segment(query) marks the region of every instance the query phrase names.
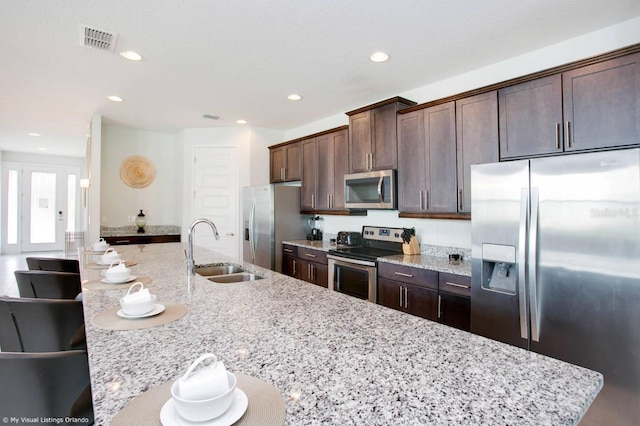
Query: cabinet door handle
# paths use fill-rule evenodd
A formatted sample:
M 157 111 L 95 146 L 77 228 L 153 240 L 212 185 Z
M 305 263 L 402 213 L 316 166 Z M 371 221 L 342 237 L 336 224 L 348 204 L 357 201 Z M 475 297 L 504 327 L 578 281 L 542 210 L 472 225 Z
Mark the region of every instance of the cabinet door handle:
M 558 122 L 556 122 L 555 125 L 555 133 L 556 145 L 556 149 L 560 149 L 561 148 L 560 143 L 560 132 L 561 132 L 560 128 L 561 124 Z
M 420 210 L 424 210 L 423 205 L 423 192 L 421 189 L 419 192 L 419 208 Z
M 403 307 L 403 303 L 401 302 L 403 302 L 402 297 L 403 295 L 402 290 L 402 286 L 399 286 L 399 306 L 402 307 Z
M 314 209 L 315 207 L 315 194 L 311 194 L 311 208 Z
M 297 275 L 297 263 L 295 259 L 292 261 L 293 265 L 293 274 L 294 276 Z
M 310 280 L 313 281 L 315 280 L 315 268 L 314 266 L 310 264 L 309 266 L 310 272 Z
M 437 314 L 437 318 L 440 319 L 441 317 L 441 295 L 438 295 L 438 301 Z
M 471 287 L 467 285 L 465 285 L 449 282 L 448 281 L 444 283 L 447 285 L 449 285 L 462 288 L 468 289 Z
M 280 172 L 281 178 L 281 180 L 284 181 L 285 179 L 285 168 L 283 168 L 285 167 L 281 168 L 281 174 Z
M 429 190 L 426 190 L 425 193 L 426 209 L 424 210 L 429 210 L 430 207 Z
M 333 204 L 334 202 L 333 197 L 334 199 L 333 194 L 329 194 L 330 196 L 329 201 L 330 199 L 329 208 L 333 208 Z
M 570 121 L 566 121 L 565 123 L 566 131 L 566 139 L 567 147 L 571 147 L 572 142 L 571 137 Z
M 308 253 L 305 253 L 305 256 L 314 258 L 318 257 L 316 255 Z
M 394 274 L 397 275 L 405 277 L 411 278 L 415 277 L 411 274 L 410 274 L 394 271 Z
M 331 207 L 330 203 L 331 205 L 330 195 L 331 194 L 327 193 L 327 208 L 330 208 Z
M 459 211 L 462 211 L 463 209 L 463 193 L 462 189 L 459 189 L 458 194 L 458 199 L 459 199 L 458 203 Z
M 405 298 L 405 308 L 409 309 L 408 308 L 408 287 L 405 286 L 404 289 L 405 295 L 404 300 Z

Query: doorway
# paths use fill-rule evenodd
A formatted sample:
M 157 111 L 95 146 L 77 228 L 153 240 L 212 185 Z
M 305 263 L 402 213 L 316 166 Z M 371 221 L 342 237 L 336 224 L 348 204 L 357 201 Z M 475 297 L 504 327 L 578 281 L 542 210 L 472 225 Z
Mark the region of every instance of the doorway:
M 65 233 L 78 231 L 81 210 L 79 188 L 80 168 L 74 167 L 53 166 L 12 163 L 4 163 L 2 201 L 3 208 L 2 235 L 2 253 L 16 253 L 42 251 L 58 251 L 64 249 Z
M 214 222 L 221 240 L 215 240 L 212 232 L 204 227 L 198 228 L 194 234 L 194 244 L 198 245 L 234 258 L 240 258 L 238 241 L 236 235 L 238 227 L 239 207 L 238 174 L 238 151 L 236 147 L 195 147 L 194 151 L 193 200 L 193 219 L 200 218 L 207 218 Z

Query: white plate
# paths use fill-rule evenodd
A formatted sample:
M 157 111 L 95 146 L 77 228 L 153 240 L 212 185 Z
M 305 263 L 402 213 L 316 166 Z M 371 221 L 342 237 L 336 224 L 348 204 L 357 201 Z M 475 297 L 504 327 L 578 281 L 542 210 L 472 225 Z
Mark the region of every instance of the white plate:
M 129 315 L 127 314 L 121 309 L 117 311 L 117 315 L 122 318 L 133 319 L 144 318 L 153 316 L 157 315 L 161 313 L 165 310 L 165 306 L 161 304 L 155 304 L 153 309 L 151 311 L 144 314 L 138 315 Z
M 133 276 L 133 275 L 123 281 L 113 281 L 106 279 L 108 278 L 103 278 L 100 280 L 102 283 L 113 284 L 118 284 L 131 282 L 137 279 L 137 276 Z
M 230 426 L 242 417 L 246 411 L 248 404 L 248 398 L 242 390 L 236 387 L 233 394 L 233 400 L 231 405 L 227 411 L 220 416 L 210 420 L 199 422 L 190 421 L 183 418 L 177 412 L 173 399 L 171 398 L 164 404 L 160 412 L 160 419 L 163 426 L 181 426 L 185 425 L 189 426 L 193 425 L 208 426 Z

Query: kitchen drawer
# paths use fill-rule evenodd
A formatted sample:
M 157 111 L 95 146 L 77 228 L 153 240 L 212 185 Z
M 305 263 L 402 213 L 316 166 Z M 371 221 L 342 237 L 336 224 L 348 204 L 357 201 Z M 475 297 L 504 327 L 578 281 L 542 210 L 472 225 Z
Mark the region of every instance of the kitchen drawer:
M 298 247 L 298 258 L 317 263 L 324 264 L 326 265 L 328 263 L 327 258 L 327 253 L 323 251 L 301 247 Z
M 378 262 L 378 276 L 400 282 L 412 284 L 435 289 L 438 289 L 438 272 L 425 269 L 383 262 Z
M 439 291 L 452 294 L 469 297 L 471 296 L 471 277 L 465 276 L 446 273 L 439 273 Z
M 298 257 L 298 246 L 287 244 L 283 244 L 282 247 L 283 254 L 290 255 L 288 256 Z

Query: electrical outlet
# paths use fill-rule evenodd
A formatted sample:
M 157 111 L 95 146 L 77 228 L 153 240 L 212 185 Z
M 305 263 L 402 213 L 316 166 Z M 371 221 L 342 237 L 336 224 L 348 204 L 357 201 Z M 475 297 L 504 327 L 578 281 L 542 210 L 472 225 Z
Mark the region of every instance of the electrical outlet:
M 128 218 L 128 222 L 131 223 L 135 223 L 135 216 L 133 215 L 129 215 Z

